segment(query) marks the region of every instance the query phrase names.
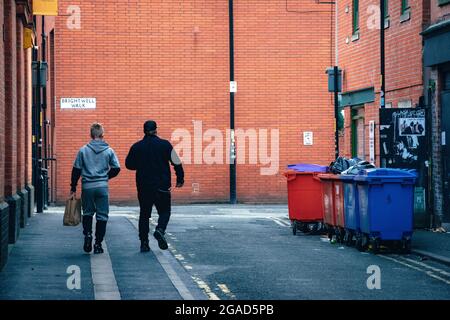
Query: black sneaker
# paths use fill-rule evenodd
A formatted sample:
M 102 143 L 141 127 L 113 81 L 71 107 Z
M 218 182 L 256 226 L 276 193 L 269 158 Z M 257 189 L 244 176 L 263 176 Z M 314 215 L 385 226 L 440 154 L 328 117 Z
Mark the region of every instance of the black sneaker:
M 85 235 L 84 243 L 84 247 L 83 248 L 86 253 L 90 253 L 92 250 L 92 241 L 93 239 L 92 234 L 87 234 L 89 235 Z
M 164 236 L 164 233 L 158 229 L 156 229 L 153 235 L 158 242 L 158 245 L 161 250 L 166 250 L 168 249 L 168 245 L 166 240 Z
M 148 240 L 141 240 L 141 244 L 140 251 L 143 252 L 148 252 L 150 251 L 149 242 Z
M 95 243 L 94 246 L 94 254 L 97 254 L 104 253 L 104 251 L 102 247 L 101 243 Z

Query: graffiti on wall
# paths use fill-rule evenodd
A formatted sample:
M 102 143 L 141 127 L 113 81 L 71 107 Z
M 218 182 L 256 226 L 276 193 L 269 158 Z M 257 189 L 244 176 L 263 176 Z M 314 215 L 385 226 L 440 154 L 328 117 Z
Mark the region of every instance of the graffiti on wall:
M 426 154 L 427 150 L 426 145 L 426 113 L 424 108 L 409 108 L 405 109 L 380 109 L 380 136 L 381 166 L 391 168 L 420 169 L 427 159 Z

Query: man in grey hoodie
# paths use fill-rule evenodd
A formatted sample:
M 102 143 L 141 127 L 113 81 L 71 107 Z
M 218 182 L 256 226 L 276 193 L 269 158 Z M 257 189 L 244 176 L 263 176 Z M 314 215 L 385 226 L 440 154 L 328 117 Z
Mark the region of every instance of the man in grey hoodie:
M 117 157 L 113 149 L 103 140 L 104 130 L 102 125 L 98 123 L 93 123 L 90 130 L 92 140 L 86 145 L 81 148 L 78 153 L 72 169 L 71 186 L 71 196 L 76 195 L 76 188 L 80 175 L 82 178 L 82 193 L 81 197 L 82 201 L 83 213 L 82 221 L 83 227 L 83 233 L 85 237 L 84 246 L 84 252 L 92 252 L 92 227 L 94 214 L 96 214 L 96 228 L 94 250 L 94 254 L 103 253 L 102 242 L 106 232 L 106 225 L 108 220 L 109 208 L 109 194 L 108 181 L 118 175 L 120 171 L 120 165 Z

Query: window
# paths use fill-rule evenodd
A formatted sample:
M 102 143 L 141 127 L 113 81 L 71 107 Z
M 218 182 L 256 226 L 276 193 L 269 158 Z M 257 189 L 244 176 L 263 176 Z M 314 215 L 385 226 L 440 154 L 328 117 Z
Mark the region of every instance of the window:
M 351 137 L 352 157 L 356 157 L 361 159 L 365 159 L 365 129 L 364 106 L 358 106 L 351 109 L 351 114 L 352 118 L 351 131 Z
M 353 24 L 352 22 L 353 28 L 353 35 L 355 35 L 359 33 L 359 0 L 353 0 Z
M 401 0 L 401 12 L 402 16 L 410 7 L 409 6 L 409 1 L 407 0 Z
M 390 24 L 389 13 L 389 2 L 388 0 L 384 0 L 385 13 L 384 20 L 384 26 L 385 28 L 389 28 Z
M 401 11 L 400 22 L 404 22 L 410 20 L 411 14 L 410 15 L 410 10 L 409 1 L 407 0 L 401 0 Z

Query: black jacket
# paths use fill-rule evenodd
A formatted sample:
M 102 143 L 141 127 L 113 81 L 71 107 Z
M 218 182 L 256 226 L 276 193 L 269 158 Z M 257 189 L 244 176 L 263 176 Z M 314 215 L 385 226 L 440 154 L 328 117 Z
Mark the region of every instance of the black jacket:
M 126 159 L 126 168 L 130 170 L 136 170 L 136 181 L 137 187 L 148 187 L 157 190 L 168 191 L 171 187 L 171 172 L 169 163 L 173 165 L 177 176 L 177 183 L 184 183 L 184 172 L 181 164 L 170 142 L 166 140 L 162 139 L 155 135 L 144 136 L 144 138 L 133 145 L 130 150 Z M 174 159 L 171 158 L 173 154 Z

